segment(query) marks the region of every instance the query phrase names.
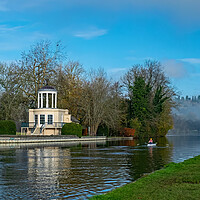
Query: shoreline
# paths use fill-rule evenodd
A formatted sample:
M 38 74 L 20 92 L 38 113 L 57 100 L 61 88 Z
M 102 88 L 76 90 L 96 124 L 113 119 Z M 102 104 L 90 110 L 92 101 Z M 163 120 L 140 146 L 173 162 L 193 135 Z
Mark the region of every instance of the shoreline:
M 134 138 L 130 137 L 115 137 L 97 136 L 84 136 L 80 138 L 75 136 L 54 136 L 32 136 L 34 135 L 29 136 L 25 136 L 7 135 L 4 135 L 0 136 L 0 144 L 17 143 L 38 143 L 57 142 L 70 142 L 93 141 L 98 141 L 123 140 L 131 140 Z
M 158 200 L 162 199 L 169 200 L 179 199 L 184 200 L 192 199 L 194 200 L 198 200 L 200 196 L 200 175 L 199 171 L 200 165 L 200 155 L 195 157 L 179 163 L 170 163 L 163 168 L 159 170 L 153 172 L 138 179 L 133 182 L 120 187 L 113 190 L 105 194 L 94 196 L 89 199 L 94 200 L 103 200 L 110 199 L 125 200 L 123 199 L 130 200 L 140 199 L 147 200 Z

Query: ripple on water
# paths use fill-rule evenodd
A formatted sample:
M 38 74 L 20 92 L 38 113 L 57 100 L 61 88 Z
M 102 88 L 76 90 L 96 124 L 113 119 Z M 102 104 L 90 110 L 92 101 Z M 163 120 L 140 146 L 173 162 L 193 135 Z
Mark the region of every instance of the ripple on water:
M 178 162 L 193 156 L 200 154 L 200 150 L 199 145 L 200 141 L 200 137 L 194 140 L 186 139 L 181 142 L 177 139 L 170 138 L 168 147 L 163 144 L 154 148 L 147 148 L 147 146 L 127 146 L 124 141 L 114 143 L 110 142 L 107 143 L 108 146 L 91 144 L 87 146 L 65 147 L 57 145 L 50 147 L 41 146 L 37 147 L 6 150 L 0 150 L 0 199 L 86 199 L 97 194 L 102 194 L 132 181 L 140 177 L 145 173 L 149 173 L 172 161 Z

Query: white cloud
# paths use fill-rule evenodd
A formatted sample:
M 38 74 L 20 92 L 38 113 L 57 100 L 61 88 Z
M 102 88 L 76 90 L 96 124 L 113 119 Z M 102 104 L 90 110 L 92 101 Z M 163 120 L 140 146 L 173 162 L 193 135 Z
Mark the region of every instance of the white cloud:
M 108 31 L 105 29 L 101 29 L 93 28 L 95 29 L 91 29 L 83 31 L 78 31 L 75 33 L 74 34 L 75 38 L 76 37 L 87 39 L 91 39 L 97 37 L 102 36 L 106 34 L 107 34 Z
M 182 26 L 187 25 L 192 25 L 194 24 L 199 25 L 200 19 L 200 11 L 199 13 L 200 1 L 198 0 L 169 0 L 165 1 L 157 0 L 100 0 L 102 1 L 96 0 L 38 0 L 30 1 L 24 0 L 1 0 L 0 7 L 0 11 L 6 11 L 8 10 L 12 11 L 31 10 L 35 12 L 39 10 L 51 10 L 67 8 L 69 9 L 73 9 L 76 7 L 80 7 L 84 10 L 85 7 L 90 8 L 94 10 L 99 10 L 111 12 L 117 12 L 130 10 L 132 13 L 136 13 L 133 11 L 142 12 L 151 11 L 153 12 L 158 11 L 163 14 L 169 16 L 174 23 L 182 24 Z
M 187 72 L 185 68 L 183 63 L 179 62 L 176 60 L 165 60 L 167 61 L 163 61 L 162 63 L 165 71 L 168 76 L 172 78 L 182 78 L 186 76 Z
M 23 26 L 18 26 L 8 27 L 10 26 L 3 24 L 5 25 L 0 25 L 0 33 L 2 33 L 14 31 L 18 30 L 23 28 Z
M 95 9 L 111 12 L 114 12 L 129 11 L 133 13 L 138 12 L 149 12 L 155 13 L 159 12 L 161 16 L 162 15 L 167 16 L 177 27 L 177 25 L 181 27 L 186 27 L 190 26 L 190 28 L 197 26 L 199 27 L 200 21 L 200 14 L 199 10 L 200 6 L 200 1 L 198 0 L 168 0 L 164 1 L 160 0 L 100 0 L 102 1 L 96 0 L 68 0 L 66 5 L 68 6 L 71 5 L 75 6 L 80 5 L 83 7 L 91 7 Z
M 122 67 L 118 67 L 120 68 L 111 68 L 107 70 L 107 73 L 108 75 L 112 80 L 119 81 L 122 76 L 127 72 L 128 68 Z
M 200 64 L 200 58 L 185 58 L 183 59 L 179 59 L 180 61 L 189 63 L 190 64 Z

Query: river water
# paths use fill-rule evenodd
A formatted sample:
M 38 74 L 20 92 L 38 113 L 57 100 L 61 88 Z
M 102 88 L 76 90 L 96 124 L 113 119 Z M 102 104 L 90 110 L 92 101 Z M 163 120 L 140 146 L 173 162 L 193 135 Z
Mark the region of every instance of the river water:
M 87 199 L 94 195 L 105 193 L 113 189 L 135 180 L 144 175 L 161 168 L 169 162 L 180 162 L 184 160 L 200 154 L 200 136 L 170 136 L 158 140 L 158 145 L 155 147 L 146 147 L 145 141 L 131 140 L 112 141 L 102 142 L 67 143 L 45 144 L 7 145 L 0 145 L 0 199 Z

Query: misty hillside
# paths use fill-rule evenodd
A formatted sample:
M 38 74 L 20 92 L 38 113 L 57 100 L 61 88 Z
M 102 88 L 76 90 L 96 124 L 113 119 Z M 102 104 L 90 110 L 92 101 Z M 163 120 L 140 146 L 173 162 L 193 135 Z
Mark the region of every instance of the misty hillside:
M 186 99 L 182 98 L 177 98 L 176 101 L 178 105 L 176 109 L 173 109 L 174 127 L 174 129 L 169 132 L 172 133 L 177 134 L 186 133 L 190 133 L 188 134 L 195 133 L 200 133 L 200 96 L 197 97 L 199 98 L 194 97 L 190 98 L 186 97 Z

